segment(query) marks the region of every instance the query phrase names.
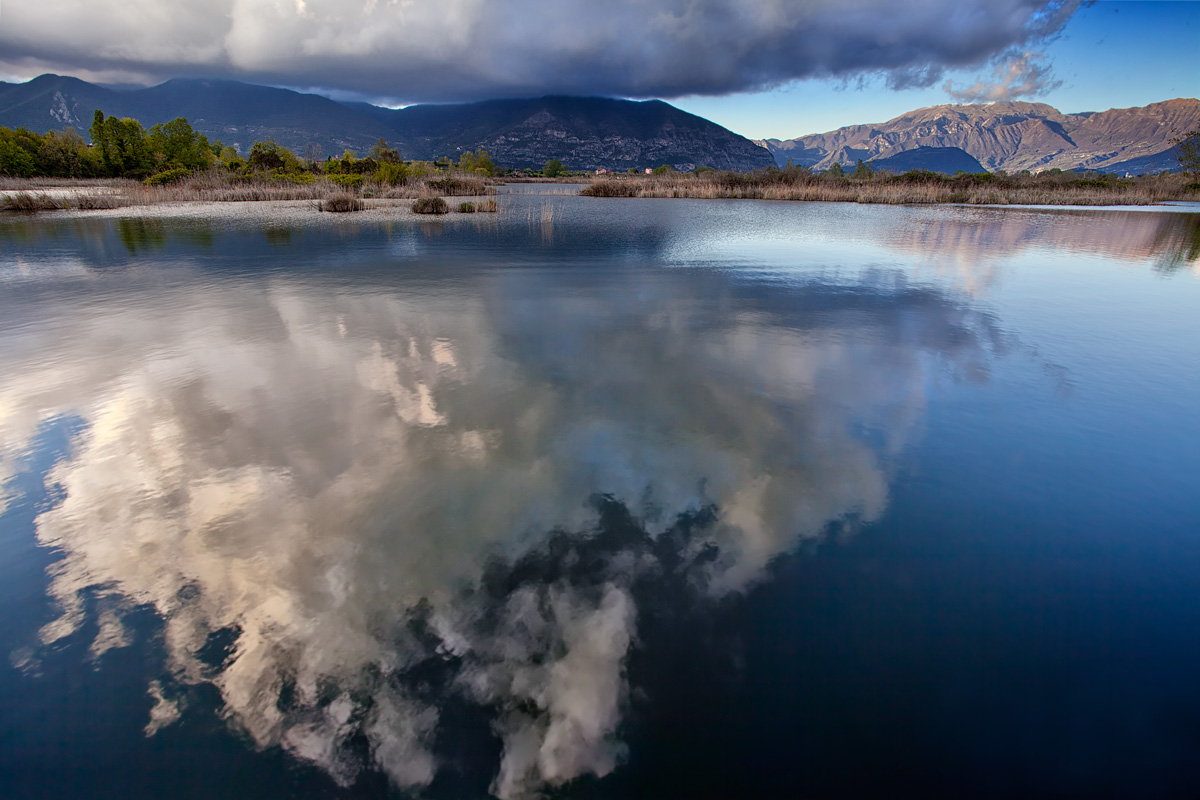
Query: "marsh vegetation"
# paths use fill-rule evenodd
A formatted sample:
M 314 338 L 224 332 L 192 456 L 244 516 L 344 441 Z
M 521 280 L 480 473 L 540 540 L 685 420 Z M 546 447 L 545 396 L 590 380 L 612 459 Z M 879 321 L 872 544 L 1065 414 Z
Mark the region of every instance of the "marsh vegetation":
M 1200 185 L 1190 181 L 1188 175 L 1167 173 L 1130 178 L 1055 170 L 1039 173 L 960 173 L 950 176 L 921 169 L 898 174 L 859 168 L 851 175 L 839 170 L 817 172 L 797 166 L 744 173 L 710 171 L 691 173 L 665 172 L 659 174 L 604 177 L 592 180 L 580 193 L 586 196 L 599 197 L 720 198 L 904 204 L 960 203 L 969 204 L 1098 205 L 1144 205 L 1176 200 L 1200 200 Z

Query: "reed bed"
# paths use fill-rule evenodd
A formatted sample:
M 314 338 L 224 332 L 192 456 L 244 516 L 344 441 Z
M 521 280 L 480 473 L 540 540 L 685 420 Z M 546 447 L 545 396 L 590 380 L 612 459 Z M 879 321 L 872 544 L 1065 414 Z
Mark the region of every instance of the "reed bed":
M 792 168 L 746 173 L 716 173 L 596 178 L 579 194 L 596 197 L 686 198 L 711 199 L 751 199 L 902 204 L 958 203 L 971 204 L 1086 205 L 1146 205 L 1172 200 L 1200 200 L 1200 185 L 1188 183 L 1187 176 L 1174 174 L 1123 179 L 1112 177 L 1089 177 L 1071 173 L 1010 175 L 986 173 L 943 176 L 925 171 L 900 174 L 878 173 L 868 178 L 847 178 Z
M 412 179 L 398 186 L 368 180 L 357 186 L 345 186 L 327 177 L 310 175 L 277 177 L 266 174 L 245 178 L 215 169 L 161 185 L 150 185 L 132 180 L 85 181 L 65 179 L 28 179 L 0 178 L 0 210 L 23 211 L 47 211 L 69 209 L 99 209 L 195 202 L 313 201 L 317 207 L 347 205 L 344 197 L 412 200 L 435 195 L 448 196 L 491 197 L 497 194 L 495 182 L 483 176 L 467 175 Z M 484 201 L 477 210 L 491 210 Z
M 457 211 L 461 213 L 493 213 L 498 211 L 497 201 L 494 198 L 477 202 L 463 202 L 458 205 Z
M 0 195 L 0 211 L 33 212 L 71 209 L 90 210 L 120 208 L 131 204 L 120 196 L 112 194 L 102 194 L 88 195 L 80 194 L 54 195 L 47 192 L 20 191 Z

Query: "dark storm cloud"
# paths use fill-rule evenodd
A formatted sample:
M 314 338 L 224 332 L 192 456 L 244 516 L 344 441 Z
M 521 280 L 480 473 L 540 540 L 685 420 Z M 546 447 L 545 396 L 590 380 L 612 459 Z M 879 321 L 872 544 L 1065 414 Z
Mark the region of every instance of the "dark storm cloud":
M 586 0 L 490 2 L 483 0 L 358 0 L 133 0 L 119 5 L 71 0 L 5 5 L 0 23 L 0 70 L 16 74 L 50 70 L 99 79 L 151 81 L 173 76 L 203 74 L 290 85 L 316 86 L 415 101 L 448 100 L 555 93 L 664 97 L 756 90 L 796 79 L 884 74 L 892 87 L 931 86 L 946 68 L 978 66 L 1013 48 L 1022 48 L 1056 32 L 1079 5 L 1079 0 L 846 0 L 835 2 L 688 0 L 590 2 Z

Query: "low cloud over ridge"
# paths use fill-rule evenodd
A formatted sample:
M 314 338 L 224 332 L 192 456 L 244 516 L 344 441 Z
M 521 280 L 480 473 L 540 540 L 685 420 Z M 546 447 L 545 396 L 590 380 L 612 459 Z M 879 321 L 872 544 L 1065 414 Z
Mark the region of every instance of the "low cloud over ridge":
M 1008 101 L 1023 97 L 1033 97 L 1045 94 L 1061 86 L 1062 81 L 1053 79 L 1050 66 L 1045 61 L 1044 54 L 1036 52 L 1011 53 L 1000 59 L 993 72 L 993 82 L 978 80 L 971 86 L 959 89 L 954 88 L 952 81 L 945 81 L 944 90 L 955 99 L 964 102 L 987 102 Z
M 1078 0 L 927 0 L 917 3 L 863 0 L 812 3 L 667 0 L 651 4 L 636 0 L 486 3 L 481 0 L 447 0 L 438 4 L 377 0 L 349 4 L 331 0 L 223 0 L 217 2 L 146 0 L 119 8 L 76 0 L 48 0 L 35 4 L 5 5 L 0 23 L 0 71 L 15 74 L 55 71 L 103 81 L 151 82 L 181 76 L 229 77 L 281 85 L 308 86 L 404 101 L 448 101 L 551 93 L 669 98 L 697 94 L 714 95 L 767 88 L 798 79 L 884 74 L 891 86 L 933 85 L 946 69 L 978 66 L 1015 48 L 1020 50 L 1056 32 L 1078 7 Z

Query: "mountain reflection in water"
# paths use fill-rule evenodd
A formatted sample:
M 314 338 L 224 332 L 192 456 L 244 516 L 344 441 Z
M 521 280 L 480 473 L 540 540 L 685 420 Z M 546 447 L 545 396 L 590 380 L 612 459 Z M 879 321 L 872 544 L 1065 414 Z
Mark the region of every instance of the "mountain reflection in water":
M 229 247 L 222 234 L 147 223 L 117 226 L 121 250 L 100 226 L 68 257 L 85 277 L 98 260 L 176 256 L 180 264 L 95 296 L 89 286 L 13 295 L 0 365 L 0 480 L 8 476 L 49 420 L 70 419 L 79 433 L 48 477 L 62 498 L 36 516 L 36 540 L 59 554 L 48 589 L 61 611 L 39 634 L 44 646 L 79 632 L 95 612 L 94 658 L 131 641 L 123 620 L 133 607 L 150 607 L 161 619 L 169 680 L 147 683 L 155 703 L 146 734 L 177 722 L 187 686 L 215 686 L 227 720 L 261 747 L 279 746 L 349 786 L 366 768 L 379 768 L 399 787 L 428 786 L 439 770 L 438 730 L 448 698 L 482 708 L 504 748 L 490 789 L 501 798 L 526 796 L 585 774 L 607 775 L 624 756 L 619 729 L 631 690 L 624 667 L 643 618 L 667 599 L 716 600 L 754 584 L 772 560 L 827 532 L 881 516 L 897 459 L 922 428 L 927 384 L 938 376 L 981 381 L 1009 344 L 992 317 L 961 295 L 884 267 L 755 286 L 728 270 L 451 269 L 333 274 L 321 271 L 215 274 L 196 253 Z M 330 259 L 346 241 L 328 232 L 271 229 L 260 243 L 285 257 L 294 246 Z M 959 250 L 972 240 L 959 217 L 945 226 L 871 232 L 893 245 L 907 235 L 917 251 L 951 239 Z M 1132 221 L 1153 253 L 1161 222 L 1147 216 Z M 1028 241 L 1004 223 L 980 245 Z M 643 247 L 668 254 L 676 244 L 642 238 Z M 222 658 L 211 658 L 214 636 L 226 638 Z M 396 246 L 367 236 L 370 252 Z M 565 248 L 563 231 L 543 246 Z M 1116 248 L 1143 240 L 1120 235 Z

